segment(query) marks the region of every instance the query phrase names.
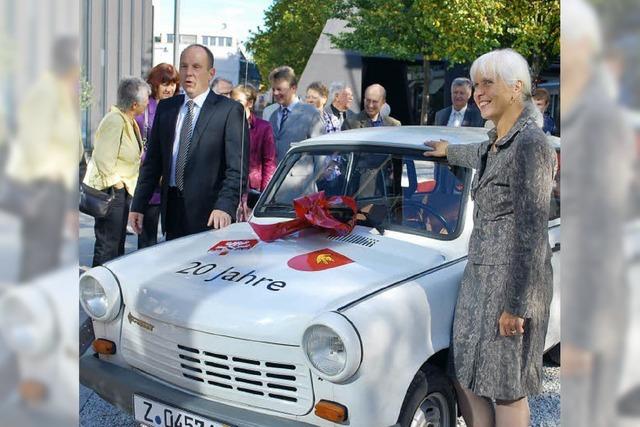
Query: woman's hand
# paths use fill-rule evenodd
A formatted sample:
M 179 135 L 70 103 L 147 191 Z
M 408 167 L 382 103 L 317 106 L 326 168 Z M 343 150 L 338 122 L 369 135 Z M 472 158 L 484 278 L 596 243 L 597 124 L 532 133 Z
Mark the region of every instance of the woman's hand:
M 503 311 L 500 317 L 499 322 L 499 328 L 501 336 L 512 336 L 524 334 L 524 319 L 517 316 L 511 314 L 505 311 Z
M 441 139 L 438 141 L 424 141 L 424 145 L 433 149 L 426 151 L 422 154 L 427 157 L 447 157 L 447 150 L 449 143 L 448 141 Z

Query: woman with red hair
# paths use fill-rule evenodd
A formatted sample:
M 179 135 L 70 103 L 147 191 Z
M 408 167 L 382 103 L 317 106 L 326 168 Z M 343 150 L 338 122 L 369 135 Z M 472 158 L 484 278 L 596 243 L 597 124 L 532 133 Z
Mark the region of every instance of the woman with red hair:
M 142 162 L 144 161 L 155 116 L 156 109 L 159 102 L 164 99 L 169 98 L 177 94 L 179 90 L 179 76 L 177 70 L 171 64 L 161 63 L 152 68 L 146 80 L 151 88 L 151 94 L 148 105 L 143 114 L 136 116 L 136 120 L 140 130 L 144 145 L 144 150 L 142 156 Z M 157 237 L 160 209 L 160 187 L 158 187 L 151 197 L 147 210 L 144 217 L 142 233 L 138 237 L 138 249 L 151 246 L 157 243 Z

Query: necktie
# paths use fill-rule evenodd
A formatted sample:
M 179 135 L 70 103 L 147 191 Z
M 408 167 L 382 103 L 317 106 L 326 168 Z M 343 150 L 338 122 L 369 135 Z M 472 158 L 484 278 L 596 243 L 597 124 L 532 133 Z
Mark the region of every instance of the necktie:
M 193 132 L 192 122 L 193 120 L 194 104 L 193 100 L 189 100 L 187 104 L 187 112 L 183 121 L 180 133 L 179 148 L 176 165 L 175 178 L 177 187 L 180 191 L 184 191 L 184 172 Z
M 453 127 L 460 127 L 462 120 L 461 113 L 458 111 L 454 111 L 454 114 Z
M 280 131 L 282 129 L 283 125 L 288 117 L 289 111 L 290 110 L 286 107 L 281 107 L 281 118 L 279 128 Z

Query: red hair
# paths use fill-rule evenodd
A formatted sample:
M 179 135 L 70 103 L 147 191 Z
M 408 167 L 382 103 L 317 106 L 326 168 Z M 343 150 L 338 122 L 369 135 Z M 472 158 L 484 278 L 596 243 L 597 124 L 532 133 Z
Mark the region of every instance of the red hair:
M 157 99 L 157 95 L 158 89 L 161 84 L 166 84 L 175 83 L 176 87 L 173 95 L 177 94 L 179 90 L 179 77 L 178 73 L 173 65 L 166 63 L 161 63 L 152 68 L 146 80 L 151 87 L 151 97 Z

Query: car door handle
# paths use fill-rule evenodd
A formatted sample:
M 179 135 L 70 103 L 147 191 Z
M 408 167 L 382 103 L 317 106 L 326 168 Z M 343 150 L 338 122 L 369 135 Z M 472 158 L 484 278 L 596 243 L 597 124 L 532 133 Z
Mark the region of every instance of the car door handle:
M 557 242 L 552 248 L 552 252 L 556 252 L 560 251 L 561 247 L 561 246 L 560 242 Z

